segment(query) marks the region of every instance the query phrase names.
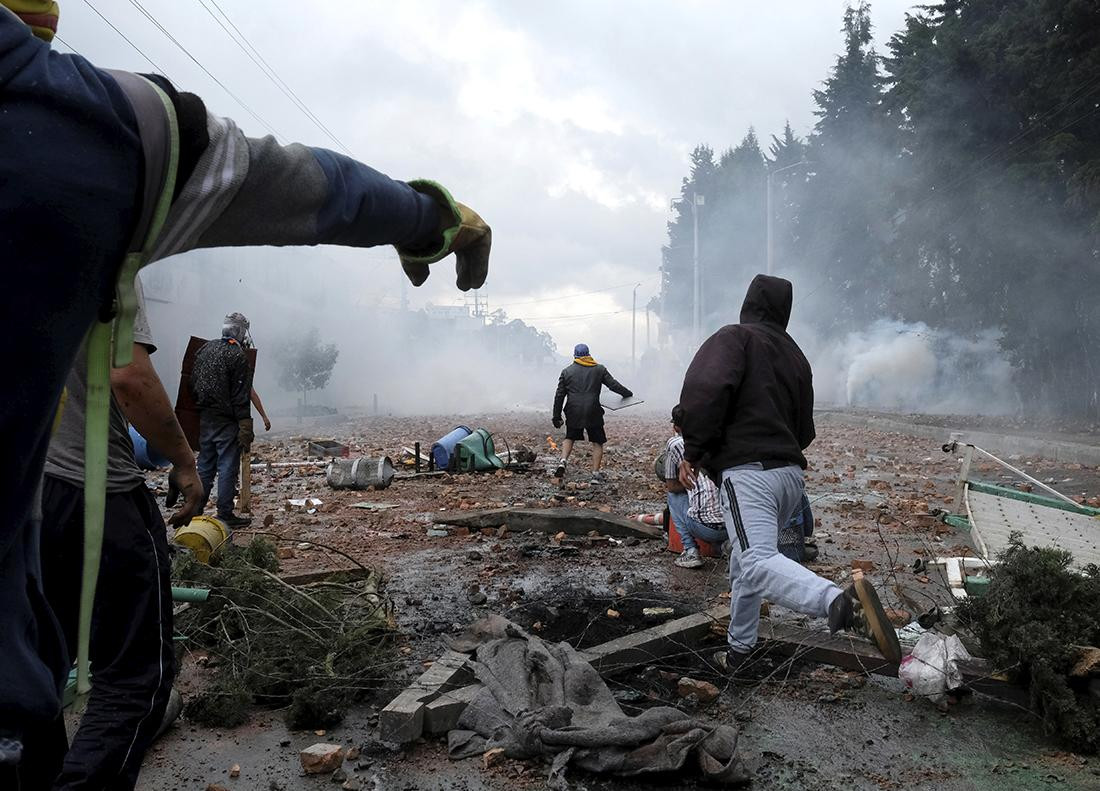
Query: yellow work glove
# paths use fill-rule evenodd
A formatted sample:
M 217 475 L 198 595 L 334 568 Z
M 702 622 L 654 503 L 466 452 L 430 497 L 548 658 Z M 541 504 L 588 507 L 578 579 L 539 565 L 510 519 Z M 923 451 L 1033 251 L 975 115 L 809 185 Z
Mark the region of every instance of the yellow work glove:
M 453 252 L 456 257 L 456 286 L 463 291 L 480 288 L 486 280 L 491 246 L 491 229 L 478 214 L 468 207 L 454 200 L 448 191 L 438 183 L 428 180 L 415 180 L 407 183 L 414 189 L 433 198 L 440 207 L 442 246 L 427 254 L 398 247 L 398 252 L 404 272 L 415 287 L 425 282 L 429 275 L 429 264 L 437 262 Z

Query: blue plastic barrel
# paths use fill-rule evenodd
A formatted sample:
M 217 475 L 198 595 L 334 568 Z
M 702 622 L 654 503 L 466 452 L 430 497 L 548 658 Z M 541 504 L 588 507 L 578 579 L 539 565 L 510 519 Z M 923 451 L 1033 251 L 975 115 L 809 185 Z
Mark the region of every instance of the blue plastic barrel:
M 148 444 L 145 438 L 131 425 L 128 430 L 134 447 L 135 458 L 139 467 L 145 470 L 156 470 L 171 466 L 170 460 L 160 454 L 155 448 Z
M 455 446 L 473 432 L 469 427 L 460 425 L 434 443 L 431 448 L 431 453 L 436 469 L 446 469 Z

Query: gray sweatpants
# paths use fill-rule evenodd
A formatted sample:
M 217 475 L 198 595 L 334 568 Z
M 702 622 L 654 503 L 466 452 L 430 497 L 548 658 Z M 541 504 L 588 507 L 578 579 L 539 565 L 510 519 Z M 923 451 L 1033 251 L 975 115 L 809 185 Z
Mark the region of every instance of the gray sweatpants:
M 721 496 L 724 517 L 732 548 L 729 560 L 731 595 L 731 618 L 728 633 L 729 646 L 738 651 L 750 651 L 757 642 L 761 603 L 763 599 L 793 610 L 816 617 L 826 617 L 830 603 L 842 592 L 834 583 L 816 575 L 798 563 L 783 556 L 777 551 L 778 527 L 787 523 L 801 503 L 804 490 L 802 470 L 796 465 L 764 470 L 760 463 L 752 463 L 726 469 L 723 473 Z

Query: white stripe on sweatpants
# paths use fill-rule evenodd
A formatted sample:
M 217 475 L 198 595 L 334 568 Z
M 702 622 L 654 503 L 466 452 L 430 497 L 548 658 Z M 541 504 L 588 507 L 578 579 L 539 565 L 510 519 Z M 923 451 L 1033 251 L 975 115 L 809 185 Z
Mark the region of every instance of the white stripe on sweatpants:
M 158 644 L 158 679 L 149 702 L 149 709 L 136 724 L 133 737 L 119 767 L 119 776 L 123 772 L 134 748 L 142 726 L 155 708 L 157 695 L 161 690 L 165 674 L 164 659 L 163 623 L 165 602 L 162 595 L 161 578 L 161 567 L 154 537 L 146 524 L 150 546 L 157 572 L 156 592 L 158 607 L 157 629 L 156 637 Z
M 724 470 L 721 490 L 723 513 L 732 547 L 729 562 L 731 593 L 731 616 L 727 642 L 737 651 L 750 651 L 757 643 L 760 608 L 762 599 L 814 617 L 826 617 L 829 603 L 841 592 L 836 585 L 780 554 L 777 549 L 779 525 L 787 523 L 801 503 L 804 490 L 802 471 L 796 464 L 767 470 L 757 463 L 738 466 Z

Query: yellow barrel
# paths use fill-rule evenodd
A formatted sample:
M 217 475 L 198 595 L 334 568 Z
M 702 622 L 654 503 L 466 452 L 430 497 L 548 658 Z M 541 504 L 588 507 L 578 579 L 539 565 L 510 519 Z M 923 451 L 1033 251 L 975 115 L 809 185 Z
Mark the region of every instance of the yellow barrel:
M 229 531 L 226 525 L 219 519 L 212 517 L 200 515 L 192 518 L 190 523 L 177 529 L 174 536 L 174 540 L 181 545 L 190 549 L 198 561 L 202 563 L 209 563 L 210 557 L 225 543 L 229 540 Z

